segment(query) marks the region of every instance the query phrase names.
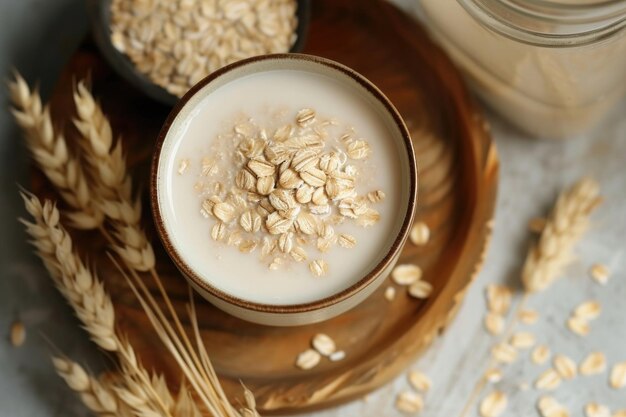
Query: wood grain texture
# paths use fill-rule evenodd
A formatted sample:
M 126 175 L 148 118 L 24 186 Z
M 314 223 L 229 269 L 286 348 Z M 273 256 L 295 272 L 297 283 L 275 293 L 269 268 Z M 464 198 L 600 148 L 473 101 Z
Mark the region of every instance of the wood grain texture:
M 230 398 L 236 401 L 241 397 L 240 380 L 256 394 L 261 414 L 304 412 L 327 407 L 359 397 L 380 386 L 395 376 L 441 332 L 457 310 L 470 282 L 480 268 L 489 238 L 497 185 L 498 163 L 496 151 L 456 70 L 440 50 L 431 43 L 422 28 L 388 3 L 382 1 L 318 0 L 313 3 L 310 33 L 304 52 L 334 59 L 355 69 L 375 83 L 392 101 L 405 119 L 413 137 L 419 169 L 418 219 L 426 222 L 432 230 L 430 244 L 420 248 L 407 244 L 399 262 L 418 263 L 435 289 L 427 301 L 415 301 L 400 290 L 392 303 L 382 296 L 386 285 L 360 306 L 330 321 L 297 328 L 278 328 L 255 325 L 231 317 L 203 301 L 198 302 L 198 312 L 202 335 L 216 369 Z M 71 87 L 77 79 L 90 76 L 94 91 L 124 143 L 138 190 L 148 203 L 146 186 L 152 145 L 168 109 L 144 97 L 112 72 L 89 43 L 79 49 L 60 79 L 52 100 L 57 120 L 67 120 L 72 112 Z M 159 341 L 127 285 L 106 259 L 104 242 L 92 234 L 76 233 L 77 245 L 94 261 L 116 305 L 119 325 L 127 334 L 146 366 L 164 372 L 174 385 L 181 374 Z M 295 356 L 309 346 L 311 336 L 318 332 L 328 333 L 347 354 L 345 361 L 334 363 L 326 361 L 306 373 L 294 367 Z M 186 317 L 187 288 L 185 282 L 162 250 L 150 222 L 145 223 L 157 252 L 159 271 L 180 315 Z M 41 193 L 51 195 L 46 182 L 35 175 L 35 188 Z M 66 126 L 69 138 L 76 137 L 70 126 Z M 145 206 L 145 220 L 151 218 Z

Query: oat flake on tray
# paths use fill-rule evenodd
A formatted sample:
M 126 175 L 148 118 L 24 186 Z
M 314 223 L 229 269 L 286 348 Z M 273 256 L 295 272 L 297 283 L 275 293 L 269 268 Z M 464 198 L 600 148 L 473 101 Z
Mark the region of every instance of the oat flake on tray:
M 288 52 L 296 39 L 297 20 L 296 15 L 297 4 L 295 0 L 179 0 L 113 0 L 111 4 L 111 41 L 115 48 L 126 55 L 139 71 L 172 94 L 180 97 L 192 86 L 213 71 L 238 60 L 258 55 Z

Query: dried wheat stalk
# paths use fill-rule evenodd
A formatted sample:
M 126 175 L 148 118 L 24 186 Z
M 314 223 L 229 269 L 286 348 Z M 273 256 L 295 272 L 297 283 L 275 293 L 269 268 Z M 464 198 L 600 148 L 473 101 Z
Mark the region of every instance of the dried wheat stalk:
M 65 138 L 61 132 L 55 130 L 50 115 L 49 107 L 43 105 L 37 90 L 31 90 L 25 81 L 19 74 L 15 74 L 14 80 L 7 83 L 12 104 L 11 111 L 17 123 L 21 127 L 28 147 L 32 156 L 42 171 L 57 189 L 65 202 L 76 211 L 66 214 L 74 227 L 85 229 L 93 229 L 99 227 L 103 221 L 103 212 L 94 204 L 87 180 L 79 160 L 70 153 Z
M 214 415 L 223 416 L 236 416 L 237 412 L 233 409 L 221 388 L 200 338 L 197 334 L 195 348 L 185 331 L 156 271 L 152 246 L 140 228 L 141 210 L 138 202 L 131 202 L 130 187 L 120 143 L 112 147 L 112 132 L 108 121 L 99 105 L 83 83 L 79 83 L 74 95 L 74 99 L 80 117 L 74 122 L 85 139 L 82 146 L 93 171 L 101 175 L 94 175 L 97 198 L 104 202 L 103 209 L 114 228 L 112 246 L 136 280 L 137 286 L 133 287 L 160 337 L 178 362 L 204 407 Z M 149 271 L 158 287 L 169 312 L 169 319 L 163 312 L 137 275 L 136 271 Z M 247 410 L 255 414 L 255 407 L 248 404 Z M 105 180 L 104 175 L 117 179 L 109 181 Z M 254 397 L 246 390 L 246 398 Z M 116 172 L 110 172 L 109 167 L 115 167 Z M 125 273 L 124 269 L 120 265 L 120 272 Z M 196 311 L 191 314 L 192 321 Z M 110 209 L 116 207 L 116 212 Z
M 112 129 L 109 121 L 83 81 L 80 81 L 73 93 L 78 116 L 73 122 L 82 136 L 81 146 L 92 175 L 92 188 L 101 209 L 109 220 L 113 230 L 112 247 L 128 266 L 138 271 L 148 271 L 154 268 L 155 262 L 154 251 L 140 225 L 141 217 L 141 203 L 139 198 L 132 199 L 132 181 L 127 172 L 121 141 L 114 143 Z M 105 230 L 101 229 L 105 235 Z
M 186 335 L 182 327 L 177 331 L 173 328 L 148 289 L 137 274 L 127 275 L 120 266 L 121 273 L 123 273 L 140 302 L 159 337 L 177 362 L 202 404 L 212 416 L 229 417 L 258 417 L 254 395 L 244 386 L 244 394 L 246 405 L 238 412 L 233 408 L 221 386 L 207 353 L 199 331 L 193 296 L 190 289 L 190 303 L 188 311 L 192 326 L 195 343 L 195 347 L 190 345 Z
M 119 394 L 125 391 L 124 386 L 118 382 L 119 378 L 111 378 L 109 374 L 97 378 L 91 375 L 77 363 L 66 358 L 54 357 L 53 363 L 57 372 L 65 381 L 69 387 L 80 395 L 82 401 L 89 410 L 102 417 L 130 417 L 135 415 L 130 407 L 120 399 L 126 394 Z M 170 393 L 163 377 L 153 376 L 152 384 L 164 402 L 172 412 L 172 415 L 179 417 L 201 417 L 202 414 L 189 392 L 183 383 L 175 400 Z
M 127 172 L 120 142 L 113 146 L 111 126 L 84 83 L 79 83 L 74 96 L 79 115 L 74 122 L 84 139 L 81 146 L 90 168 L 90 189 L 95 190 L 95 200 L 113 228 L 111 235 L 102 224 L 98 227 L 135 279 L 135 290 L 147 291 L 136 271 L 150 271 L 165 301 L 174 327 L 151 295 L 148 302 L 152 308 L 147 311 L 157 331 L 161 330 L 167 337 L 160 335 L 181 366 L 195 391 L 194 396 L 184 390 L 179 393 L 179 400 L 175 404 L 163 379 L 150 375 L 140 364 L 130 344 L 115 331 L 113 307 L 102 285 L 84 265 L 72 248 L 71 238 L 59 223 L 59 212 L 51 202 L 41 204 L 37 198 L 29 194 L 22 195 L 28 210 L 35 220 L 35 223 L 24 222 L 38 253 L 63 293 L 67 297 L 93 338 L 103 349 L 116 352 L 120 358 L 122 383 L 114 387 L 115 394 L 139 416 L 201 415 L 194 397 L 200 398 L 202 406 L 214 416 L 240 416 L 230 404 L 220 385 L 199 335 L 194 308 L 190 312 L 195 328 L 196 350 L 188 338 L 154 267 L 154 252 L 140 226 L 141 208 L 139 200 L 132 201 L 131 179 Z M 254 397 L 251 392 L 244 388 L 246 404 L 241 411 L 244 416 L 256 416 Z M 92 306 L 99 306 L 107 311 L 97 313 L 98 318 L 89 314 Z M 96 324 L 99 317 L 104 317 L 105 323 Z M 82 291 L 83 298 L 79 298 L 78 289 Z M 60 243 L 63 250 L 55 250 Z
M 114 387 L 106 379 L 100 380 L 90 375 L 77 363 L 65 358 L 57 357 L 53 357 L 53 363 L 57 372 L 65 381 L 69 387 L 80 395 L 81 399 L 87 408 L 96 414 L 102 416 L 110 416 L 129 417 L 133 415 L 131 411 L 126 404 L 120 401 Z
M 105 351 L 115 352 L 120 359 L 123 372 L 126 390 L 118 393 L 123 401 L 137 412 L 153 412 L 157 415 L 170 416 L 169 409 L 163 403 L 157 391 L 152 384 L 148 371 L 141 365 L 130 343 L 118 333 L 115 327 L 115 317 L 113 305 L 101 282 L 90 269 L 86 267 L 74 249 L 71 238 L 60 222 L 60 212 L 49 200 L 42 204 L 33 194 L 21 193 L 26 209 L 33 218 L 34 222 L 21 220 L 30 236 L 38 254 L 51 274 L 59 291 L 64 295 L 94 342 Z
M 599 185 L 592 179 L 584 178 L 560 195 L 537 243 L 528 252 L 522 272 L 522 281 L 527 292 L 537 292 L 545 289 L 559 276 L 562 270 L 570 261 L 572 257 L 572 248 L 589 227 L 589 214 L 602 202 L 599 193 Z

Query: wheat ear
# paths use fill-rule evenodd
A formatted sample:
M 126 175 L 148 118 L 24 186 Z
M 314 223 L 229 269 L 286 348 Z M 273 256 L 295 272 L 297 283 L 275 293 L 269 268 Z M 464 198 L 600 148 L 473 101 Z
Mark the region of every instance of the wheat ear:
M 83 82 L 79 82 L 74 93 L 74 99 L 78 114 L 75 124 L 83 136 L 82 146 L 94 173 L 108 173 L 94 176 L 95 187 L 98 197 L 103 203 L 103 209 L 114 229 L 113 236 L 104 235 L 109 239 L 114 250 L 121 258 L 134 280 L 131 280 L 122 267 L 115 262 L 122 273 L 127 277 L 159 336 L 177 361 L 202 404 L 214 416 L 236 416 L 237 412 L 233 409 L 220 385 L 201 340 L 195 317 L 195 310 L 189 312 L 195 327 L 195 348 L 187 335 L 155 268 L 153 249 L 140 227 L 141 213 L 138 201 L 131 202 L 130 187 L 120 142 L 113 146 L 112 129 L 102 109 Z M 161 294 L 174 325 L 170 324 L 168 319 L 138 276 L 136 272 L 149 271 Z M 244 390 L 247 407 L 242 410 L 247 415 L 256 415 L 254 397 L 250 391 Z M 110 174 L 110 167 L 114 167 L 118 171 Z M 107 175 L 116 181 L 106 180 Z
M 71 389 L 79 394 L 80 398 L 87 408 L 96 414 L 103 417 L 128 417 L 132 416 L 131 411 L 125 404 L 119 400 L 114 387 L 105 379 L 100 380 L 87 373 L 79 364 L 66 358 L 58 357 L 53 357 L 53 363 L 57 372 Z
M 37 90 L 31 91 L 24 79 L 17 72 L 14 79 L 8 83 L 8 87 L 12 105 L 11 111 L 17 123 L 23 131 L 27 146 L 32 156 L 42 171 L 58 190 L 64 201 L 76 211 L 66 214 L 74 227 L 85 229 L 93 229 L 99 227 L 103 221 L 103 213 L 95 206 L 83 171 L 80 162 L 69 151 L 65 138 L 61 132 L 56 131 L 51 120 L 49 107 L 43 105 Z
M 163 287 L 154 266 L 154 256 L 152 247 L 140 227 L 141 213 L 140 201 L 131 199 L 131 183 L 125 167 L 125 163 L 120 142 L 113 146 L 111 127 L 101 109 L 83 83 L 78 83 L 74 97 L 78 110 L 78 117 L 74 122 L 84 139 L 81 145 L 92 172 L 92 189 L 95 190 L 96 200 L 113 227 L 113 235 L 109 234 L 104 227 L 100 227 L 101 232 L 111 243 L 113 248 L 133 274 L 137 271 L 150 271 L 166 303 L 180 335 L 172 338 L 180 355 L 184 357 L 193 374 L 194 389 L 197 395 L 207 400 L 204 405 L 216 415 L 239 415 L 230 405 L 212 368 L 207 369 L 205 364 L 211 364 L 202 345 L 200 353 L 195 352 Z M 136 409 L 144 399 L 129 380 L 126 390 L 116 389 L 117 395 Z M 247 407 L 241 411 L 247 416 L 258 415 L 254 409 L 254 397 L 250 391 L 244 390 Z M 164 326 L 170 334 L 177 334 L 157 305 L 157 313 L 163 320 Z M 184 402 L 180 399 L 174 407 L 188 409 L 196 404 L 183 406 Z M 161 397 L 166 398 L 167 387 L 163 383 Z M 160 391 L 154 385 L 157 381 L 152 378 L 153 391 Z M 129 366 L 122 361 L 123 370 Z M 167 409 L 171 405 L 166 401 Z M 191 400 L 193 396 L 186 395 Z
M 102 228 L 103 233 L 109 240 L 114 250 L 131 271 L 149 271 L 159 289 L 174 323 L 174 328 L 164 319 L 167 330 L 173 335 L 181 335 L 173 340 L 182 344 L 177 348 L 195 365 L 193 369 L 202 372 L 201 360 L 196 353 L 162 284 L 155 267 L 154 252 L 151 244 L 140 227 L 141 211 L 139 200 L 131 203 L 128 191 L 130 187 L 120 142 L 113 147 L 111 127 L 101 108 L 83 82 L 79 82 L 74 93 L 74 98 L 78 113 L 78 119 L 74 122 L 83 135 L 82 146 L 93 171 L 97 173 L 108 172 L 108 167 L 114 167 L 119 171 L 113 174 L 111 178 L 118 178 L 117 182 L 104 180 L 101 176 L 94 175 L 95 189 L 98 197 L 103 203 L 104 211 L 113 227 L 113 237 Z M 206 379 L 210 376 L 206 374 L 197 377 Z M 193 387 L 201 390 L 201 385 Z M 91 125 L 99 128 L 89 129 Z
M 100 417 L 130 417 L 134 415 L 130 407 L 119 398 L 125 395 L 118 395 L 125 390 L 118 374 L 113 375 L 109 374 L 103 375 L 97 378 L 90 374 L 77 363 L 67 358 L 59 357 L 53 357 L 53 363 L 57 372 L 64 380 L 70 389 L 77 393 L 86 407 Z M 173 415 L 179 417 L 203 417 L 201 412 L 194 401 L 185 384 L 181 384 L 176 400 L 172 397 L 162 376 L 153 376 L 153 385 L 163 400 L 172 410 Z
M 74 124 L 84 139 L 80 144 L 84 151 L 84 155 L 91 167 L 95 170 L 94 175 L 100 196 L 107 199 L 116 200 L 119 194 L 126 200 L 132 200 L 132 190 L 131 181 L 126 170 L 126 164 L 120 139 L 114 142 L 112 128 L 110 123 L 103 113 L 101 108 L 94 99 L 86 85 L 85 81 L 80 81 L 74 90 L 73 96 L 76 107 L 77 116 L 74 120 Z
M 148 372 L 140 363 L 130 343 L 116 331 L 114 310 L 112 302 L 102 283 L 90 269 L 86 267 L 74 249 L 71 237 L 60 223 L 60 215 L 58 209 L 49 200 L 42 204 L 36 196 L 23 192 L 22 196 L 27 210 L 35 222 L 21 220 L 30 236 L 38 254 L 50 272 L 57 287 L 71 306 L 94 342 L 104 350 L 116 353 L 120 359 L 125 381 L 125 390 L 119 392 L 120 397 L 137 412 L 155 412 L 164 416 L 170 416 L 170 408 L 165 405 L 153 385 Z
M 589 178 L 583 178 L 566 191 L 560 194 L 546 225 L 537 243 L 530 248 L 525 261 L 522 272 L 522 281 L 527 292 L 535 292 L 543 290 L 549 286 L 554 280 L 560 276 L 563 269 L 572 259 L 572 249 L 589 227 L 589 217 L 592 211 L 600 204 L 602 200 L 599 194 L 599 186 L 597 182 Z
M 154 252 L 140 225 L 141 217 L 141 203 L 139 198 L 132 199 L 132 181 L 127 172 L 121 140 L 114 141 L 111 125 L 84 82 L 83 80 L 77 84 L 73 95 L 77 114 L 74 124 L 82 136 L 81 147 L 92 173 L 93 188 L 100 207 L 109 219 L 112 227 L 114 240 L 112 247 L 128 266 L 138 271 L 147 271 L 153 269 L 155 264 Z M 106 230 L 102 229 L 103 234 L 107 234 Z

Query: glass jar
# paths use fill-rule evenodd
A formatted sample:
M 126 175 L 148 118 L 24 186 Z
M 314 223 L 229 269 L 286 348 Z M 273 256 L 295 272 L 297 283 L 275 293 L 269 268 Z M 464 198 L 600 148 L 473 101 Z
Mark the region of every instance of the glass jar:
M 486 102 L 520 128 L 538 137 L 562 138 L 584 133 L 602 120 L 626 94 L 626 0 L 421 0 L 420 12 L 433 35 L 466 75 L 471 85 Z

